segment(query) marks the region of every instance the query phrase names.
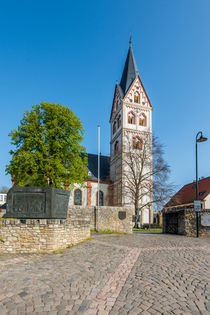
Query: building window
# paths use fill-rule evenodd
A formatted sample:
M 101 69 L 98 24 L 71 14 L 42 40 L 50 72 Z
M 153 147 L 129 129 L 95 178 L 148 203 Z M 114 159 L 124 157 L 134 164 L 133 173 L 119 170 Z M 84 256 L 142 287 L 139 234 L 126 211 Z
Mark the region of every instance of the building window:
M 76 189 L 74 192 L 74 205 L 82 205 L 82 191 L 80 189 Z
M 116 141 L 114 147 L 114 154 L 118 154 L 117 153 L 119 149 L 119 143 L 120 142 Z
M 113 128 L 113 135 L 116 131 L 116 129 L 117 123 L 118 122 L 114 121 Z
M 135 116 L 133 112 L 131 110 L 128 114 L 128 123 L 131 124 L 135 124 Z
M 141 115 L 139 119 L 139 125 L 144 126 L 146 126 L 146 117 L 144 113 L 142 114 Z
M 0 194 L 0 201 L 3 201 L 3 195 Z
M 4 201 L 5 203 L 7 199 L 7 195 L 4 195 Z
M 140 97 L 139 93 L 135 93 L 134 98 L 134 102 L 139 104 L 140 102 Z
M 133 137 L 132 142 L 133 149 L 137 149 L 142 150 L 143 143 L 142 139 L 138 136 L 134 136 L 136 137 Z
M 104 201 L 103 192 L 101 191 L 99 191 L 99 206 L 103 206 L 103 201 L 104 203 L 103 199 Z M 98 205 L 98 191 L 96 194 L 96 205 Z
M 119 128 L 121 125 L 121 115 L 119 115 L 117 121 L 117 127 Z

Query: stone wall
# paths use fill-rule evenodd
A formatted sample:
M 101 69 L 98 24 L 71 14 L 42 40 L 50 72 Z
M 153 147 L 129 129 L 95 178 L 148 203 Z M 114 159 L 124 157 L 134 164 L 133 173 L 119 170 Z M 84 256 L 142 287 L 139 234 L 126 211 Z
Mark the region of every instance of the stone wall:
M 187 236 L 195 236 L 197 235 L 196 232 L 197 231 L 196 226 L 196 212 L 195 214 L 194 210 L 186 210 L 185 213 L 185 231 Z M 204 209 L 199 214 L 199 236 L 202 237 L 210 237 L 210 226 L 203 226 L 201 223 L 201 217 L 205 215 L 209 215 L 210 217 L 210 210 Z
M 116 207 L 104 206 L 100 206 L 99 219 L 99 230 L 105 230 L 114 231 L 118 232 L 131 234 L 132 232 L 133 225 L 132 220 L 132 216 L 134 212 L 134 208 L 132 207 Z M 73 213 L 75 208 L 77 212 L 81 209 L 84 209 L 84 211 L 90 212 L 91 218 L 91 229 L 96 229 L 97 227 L 97 208 L 92 206 L 88 206 L 84 208 L 81 206 L 74 206 L 72 207 L 68 207 L 70 212 L 70 208 Z
M 74 245 L 90 237 L 90 212 L 80 209 L 76 212 L 70 209 L 68 213 L 68 218 L 64 220 L 56 219 L 28 219 L 24 220 L 14 219 L 6 219 L 0 220 L 0 252 L 19 253 L 51 252 L 60 249 L 64 249 L 68 246 Z
M 196 220 L 196 214 L 193 208 L 192 207 L 190 208 L 181 208 L 176 210 L 168 211 L 163 213 L 163 233 L 168 233 L 177 234 L 196 237 L 197 233 Z M 203 226 L 202 223 L 201 217 L 205 215 L 209 215 L 210 217 L 210 210 L 204 209 L 199 214 L 199 236 L 202 237 L 209 237 L 210 235 L 210 226 Z

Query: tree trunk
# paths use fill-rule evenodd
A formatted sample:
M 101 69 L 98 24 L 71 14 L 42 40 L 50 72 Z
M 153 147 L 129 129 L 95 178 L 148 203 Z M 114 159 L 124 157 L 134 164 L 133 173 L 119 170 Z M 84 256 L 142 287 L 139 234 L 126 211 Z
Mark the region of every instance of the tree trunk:
M 137 228 L 139 228 L 138 220 L 139 216 L 139 212 L 138 201 L 138 196 L 136 196 L 135 201 L 135 223 L 134 227 Z

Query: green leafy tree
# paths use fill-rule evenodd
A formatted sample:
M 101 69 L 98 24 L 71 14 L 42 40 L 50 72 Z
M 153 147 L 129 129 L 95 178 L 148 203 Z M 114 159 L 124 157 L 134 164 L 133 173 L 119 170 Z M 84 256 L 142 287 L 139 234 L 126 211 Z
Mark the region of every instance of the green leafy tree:
M 12 158 L 9 165 L 6 168 L 6 173 L 11 175 L 15 180 L 15 186 L 49 186 L 58 188 L 62 188 L 66 185 L 70 186 L 74 183 L 83 183 L 87 175 L 87 159 L 85 149 L 81 144 L 84 132 L 80 119 L 67 106 L 51 103 L 43 102 L 37 105 L 32 106 L 32 110 L 24 112 L 23 117 L 17 130 L 13 130 L 9 135 L 11 138 L 11 142 L 17 149 L 10 151 Z

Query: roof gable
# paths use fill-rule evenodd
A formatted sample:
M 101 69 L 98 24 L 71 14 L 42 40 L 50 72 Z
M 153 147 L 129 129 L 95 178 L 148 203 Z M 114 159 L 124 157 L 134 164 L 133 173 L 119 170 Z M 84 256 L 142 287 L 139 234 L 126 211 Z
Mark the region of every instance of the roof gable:
M 113 113 L 115 110 L 115 106 L 116 102 L 120 102 L 123 98 L 123 93 L 121 88 L 119 84 L 116 84 L 115 89 L 113 101 L 112 106 L 110 118 L 110 122 L 111 121 Z
M 138 75 L 134 81 L 133 82 L 129 89 L 124 97 L 124 101 L 128 101 L 129 100 L 129 96 L 130 92 L 132 95 L 132 90 L 135 89 L 135 86 L 137 82 L 139 82 L 141 89 L 143 92 L 144 96 L 145 96 L 148 103 L 151 108 L 152 108 L 152 106 L 150 102 L 149 98 L 145 90 L 142 82 L 139 75 Z

